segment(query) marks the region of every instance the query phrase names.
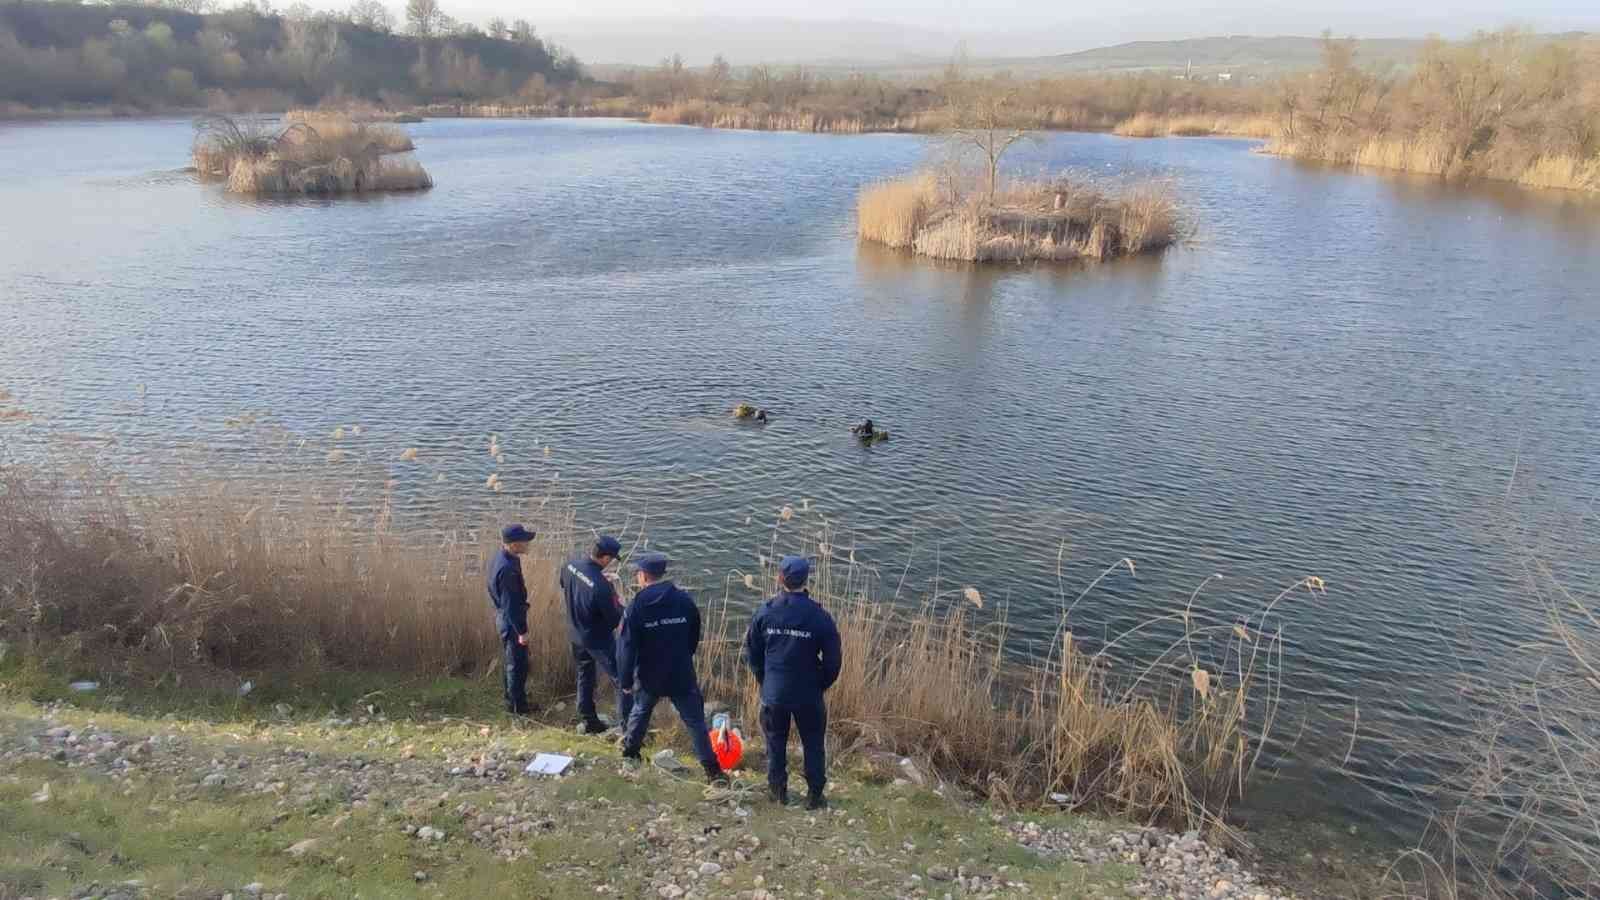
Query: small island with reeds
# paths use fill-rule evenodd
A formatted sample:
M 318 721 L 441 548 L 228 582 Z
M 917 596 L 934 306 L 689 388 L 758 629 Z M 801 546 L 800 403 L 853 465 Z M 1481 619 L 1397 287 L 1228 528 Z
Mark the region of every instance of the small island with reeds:
M 1159 251 L 1177 243 L 1185 232 L 1181 212 L 1170 185 L 1156 180 L 1120 187 L 1109 185 L 1085 175 L 1065 174 L 1052 179 L 1013 182 L 990 193 L 969 192 L 929 171 L 866 186 L 858 197 L 858 235 L 863 239 L 936 259 L 981 262 L 1104 260 Z
M 200 178 L 225 182 L 227 192 L 248 195 L 337 195 L 419 190 L 432 187 L 431 177 L 413 157 L 391 158 L 415 149 L 405 130 L 394 124 L 357 121 L 345 115 L 292 110 L 277 128 L 220 115 L 208 115 L 197 121 L 192 160 Z

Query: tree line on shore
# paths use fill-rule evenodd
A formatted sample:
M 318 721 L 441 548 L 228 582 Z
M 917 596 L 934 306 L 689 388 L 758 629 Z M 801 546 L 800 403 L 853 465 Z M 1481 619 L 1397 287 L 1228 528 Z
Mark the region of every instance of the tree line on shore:
M 435 0 L 410 0 L 404 32 L 398 32 L 392 14 L 376 0 L 358 0 L 344 13 L 314 13 L 302 3 L 280 12 L 264 0 L 249 0 L 223 11 L 205 12 L 204 0 L 174 0 L 168 5 L 0 2 L 0 102 L 26 110 L 99 106 L 144 110 L 203 107 L 263 111 L 310 104 L 361 101 L 395 107 L 442 101 L 479 101 L 518 96 L 542 103 L 563 86 L 579 82 L 582 67 L 570 53 L 542 39 L 528 21 L 492 22 L 490 31 L 457 23 L 442 12 Z
M 368 105 L 451 114 L 531 115 L 564 113 L 639 116 L 660 123 L 744 129 L 831 132 L 948 132 L 962 97 L 977 91 L 993 97 L 1007 129 L 1113 130 L 1136 137 L 1225 134 L 1269 139 L 1268 150 L 1282 155 L 1459 178 L 1492 178 L 1545 187 L 1600 191 L 1600 38 L 1585 35 L 1541 36 L 1510 29 L 1455 42 L 1431 39 L 1412 65 L 1368 65 L 1357 56 L 1355 42 L 1326 36 L 1321 67 L 1265 79 L 1202 79 L 1160 71 L 1022 78 L 1003 73 L 978 77 L 957 61 L 936 78 L 900 79 L 864 73 L 832 75 L 803 67 L 735 66 L 722 56 L 697 69 L 676 56 L 605 82 L 589 79 L 574 56 L 542 39 L 528 21 L 491 20 L 482 28 L 451 19 L 434 0 L 407 0 L 403 27 L 379 0 L 357 0 L 344 14 L 314 13 L 302 4 L 281 12 L 258 0 L 218 12 L 200 12 L 211 0 L 164 0 L 169 6 L 12 2 L 0 4 L 0 110 L 108 105 L 144 110 L 205 107 L 215 110 L 277 111 L 301 105 Z
M 1203 80 L 1164 72 L 1024 78 L 1000 74 L 977 79 L 955 63 L 939 79 L 904 82 L 866 75 L 826 77 L 798 67 L 781 72 L 760 65 L 739 74 L 721 57 L 706 69 L 690 70 L 676 57 L 622 79 L 621 86 L 656 122 L 702 126 L 842 132 L 945 132 L 953 128 L 962 97 L 978 90 L 1004 109 L 1003 126 L 1018 129 L 1112 130 L 1128 136 L 1233 135 L 1272 139 L 1268 149 L 1281 155 L 1410 171 L 1455 178 L 1482 177 L 1547 187 L 1600 191 L 1600 36 L 1540 36 L 1509 28 L 1457 42 L 1431 39 L 1411 66 L 1367 66 L 1358 58 L 1355 42 L 1326 35 L 1320 67 L 1257 81 Z

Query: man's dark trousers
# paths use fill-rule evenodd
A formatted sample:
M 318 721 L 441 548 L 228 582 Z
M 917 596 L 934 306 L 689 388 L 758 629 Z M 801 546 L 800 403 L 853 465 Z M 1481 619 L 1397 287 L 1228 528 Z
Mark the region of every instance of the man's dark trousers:
M 504 654 L 504 689 L 507 712 L 524 713 L 529 711 L 525 690 L 528 671 L 528 649 L 513 638 L 503 640 Z
M 577 644 L 571 646 L 577 674 L 577 705 L 580 718 L 587 723 L 598 719 L 595 701 L 595 690 L 597 679 L 597 668 L 604 671 L 611 680 L 616 690 L 617 726 L 624 726 L 628 723 L 633 702 L 633 696 L 623 691 L 618 674 L 615 643 L 597 647 L 587 647 Z
M 813 705 L 767 705 L 762 707 L 760 716 L 767 749 L 769 785 L 787 790 L 788 783 L 787 762 L 787 743 L 792 721 L 799 733 L 803 750 L 805 777 L 811 794 L 821 794 L 826 784 L 825 736 L 827 715 L 825 704 L 820 701 Z
M 630 756 L 637 755 L 647 733 L 654 708 L 660 699 L 670 699 L 690 736 L 696 756 L 703 765 L 716 765 L 716 760 L 704 714 L 704 699 L 697 685 L 686 693 L 666 698 L 641 689 L 635 692 L 622 748 L 624 754 Z

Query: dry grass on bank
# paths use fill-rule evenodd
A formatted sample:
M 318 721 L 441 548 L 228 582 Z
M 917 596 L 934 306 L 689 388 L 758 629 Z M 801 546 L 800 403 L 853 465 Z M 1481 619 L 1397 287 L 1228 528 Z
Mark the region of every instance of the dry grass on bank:
M 195 167 L 202 177 L 225 181 L 229 192 L 256 195 L 309 194 L 325 195 L 426 189 L 432 186 L 431 178 L 416 160 L 387 158 L 415 148 L 404 130 L 395 125 L 358 122 L 340 114 L 300 111 L 286 115 L 287 126 L 274 132 L 257 123 L 241 122 L 222 116 L 209 116 L 196 123 L 197 134 L 192 153 Z
M 997 193 L 992 204 L 974 190 L 956 196 L 932 173 L 917 174 L 865 187 L 858 196 L 858 235 L 865 239 L 940 259 L 985 262 L 1063 261 L 1081 259 L 1102 260 L 1162 250 L 1180 240 L 1186 228 L 1171 184 L 1153 180 L 1126 187 L 1113 187 L 1086 176 L 1068 175 L 1050 181 L 1012 182 Z
M 1414 135 L 1401 137 L 1381 136 L 1367 138 L 1355 137 L 1317 139 L 1306 137 L 1278 137 L 1268 143 L 1262 151 L 1276 155 L 1348 166 L 1382 169 L 1443 177 L 1455 180 L 1478 178 L 1511 182 L 1531 187 L 1576 191 L 1600 191 L 1600 156 L 1587 159 L 1565 154 L 1525 155 L 1502 154 L 1502 159 L 1471 160 L 1458 154 L 1450 141 L 1436 135 Z
M 703 100 L 686 100 L 651 108 L 646 118 L 650 123 L 684 125 L 725 129 L 850 134 L 893 132 L 918 132 L 930 130 L 935 117 L 931 114 L 889 119 L 871 119 L 858 115 L 801 110 L 774 109 L 760 104 L 749 106 L 724 104 Z
M 1112 129 L 1115 134 L 1128 137 L 1205 136 L 1225 136 L 1267 138 L 1275 137 L 1279 129 L 1276 120 L 1264 115 L 1206 115 L 1194 114 L 1166 116 L 1149 113 L 1140 113 L 1119 123 Z
M 246 673 L 337 669 L 494 676 L 499 652 L 480 578 L 500 521 L 513 516 L 537 525 L 542 535 L 524 566 L 532 597 L 532 693 L 547 700 L 570 694 L 572 671 L 554 579 L 557 565 L 585 536 L 562 505 L 507 509 L 481 526 L 409 531 L 392 526 L 395 510 L 382 503 L 363 513 L 342 502 L 360 491 L 347 482 L 319 489 L 312 478 L 255 488 L 199 481 L 160 497 L 128 498 L 89 482 L 52 483 L 12 471 L 0 484 L 0 633 L 25 655 L 64 662 L 77 670 L 172 673 L 191 668 Z M 1281 670 L 1281 637 L 1271 602 L 1252 620 L 1206 626 L 1184 609 L 1156 621 L 1182 630 L 1182 637 L 1142 670 L 1122 670 L 1111 652 L 1091 655 L 1063 625 L 1047 659 L 1013 663 L 1001 652 L 1005 618 L 986 610 L 977 589 L 929 598 L 909 611 L 885 601 L 873 574 L 822 537 L 823 543 L 784 548 L 819 553 L 813 592 L 834 611 L 843 632 L 846 666 L 830 697 L 833 736 L 845 752 L 875 750 L 910 755 L 1002 803 L 1039 801 L 1048 792 L 1066 793 L 1075 805 L 1183 826 L 1214 822 L 1244 788 L 1274 714 Z M 731 574 L 722 597 L 700 594 L 708 629 L 698 662 L 708 697 L 733 703 L 747 723 L 755 721 L 758 693 L 740 658 L 743 618 L 768 591 L 771 558 L 789 533 L 781 516 L 772 536 L 774 551 L 748 573 Z M 798 539 L 804 519 L 788 525 Z M 1294 587 L 1315 590 L 1315 578 Z

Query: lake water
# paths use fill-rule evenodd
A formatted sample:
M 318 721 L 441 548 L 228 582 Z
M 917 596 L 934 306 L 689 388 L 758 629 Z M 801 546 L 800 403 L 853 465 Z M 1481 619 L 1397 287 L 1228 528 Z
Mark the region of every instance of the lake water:
M 1196 607 L 1217 622 L 1238 619 L 1305 574 L 1326 578 L 1326 597 L 1296 596 L 1282 607 L 1291 708 L 1271 781 L 1252 798 L 1259 808 L 1404 834 L 1428 803 L 1412 791 L 1430 777 L 1427 757 L 1399 757 L 1387 737 L 1436 742 L 1462 725 L 1455 675 L 1482 662 L 1452 651 L 1458 627 L 1507 646 L 1542 627 L 1544 614 L 1522 586 L 1523 539 L 1581 575 L 1595 548 L 1585 524 L 1600 469 L 1600 209 L 1572 198 L 1316 169 L 1254 154 L 1246 141 L 1057 135 L 1015 154 L 1017 168 L 1171 177 L 1197 220 L 1196 241 L 1159 259 L 1094 266 L 971 270 L 856 245 L 852 198 L 864 183 L 914 167 L 925 153 L 918 139 L 720 132 L 609 121 L 457 121 L 410 126 L 437 188 L 421 195 L 332 202 L 253 203 L 181 174 L 192 132 L 185 120 L 0 125 L 0 382 L 37 420 L 0 428 L 0 453 L 34 458 L 66 434 L 112 436 L 121 457 L 155 461 L 177 444 L 240 442 L 224 419 L 253 411 L 305 435 L 361 423 L 350 445 L 386 460 L 414 445 L 426 465 L 394 470 L 419 498 L 482 500 L 489 433 L 499 433 L 509 494 L 571 493 L 585 522 L 616 524 L 623 508 L 682 561 L 683 581 L 720 593 L 725 574 L 765 548 L 778 509 L 807 499 L 910 596 L 970 583 L 1008 611 L 1019 649 L 1051 636 L 1060 604 L 1121 556 L 1138 562 L 1091 592 L 1072 614 L 1078 634 L 1108 634 L 1176 609 L 1214 572 Z M 893 431 L 890 443 L 864 450 L 845 427 L 866 415 Z M 766 429 L 735 426 L 727 411 L 742 400 L 774 411 Z

